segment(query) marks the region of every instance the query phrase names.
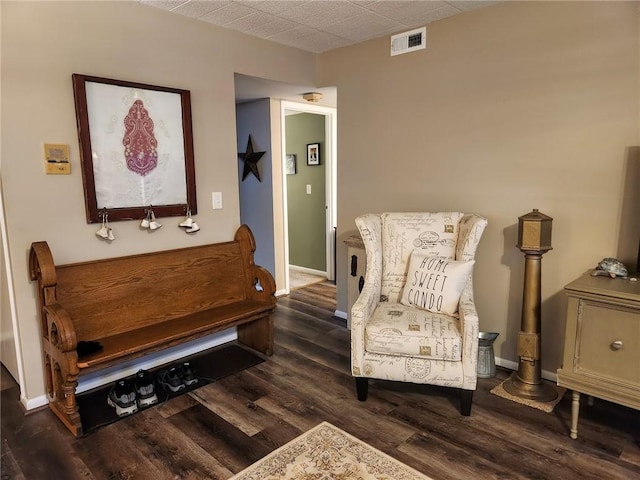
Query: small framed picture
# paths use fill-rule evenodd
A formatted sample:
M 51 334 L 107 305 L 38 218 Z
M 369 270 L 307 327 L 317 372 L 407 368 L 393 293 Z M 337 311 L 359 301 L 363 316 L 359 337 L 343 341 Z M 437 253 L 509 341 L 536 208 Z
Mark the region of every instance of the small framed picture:
M 296 155 L 294 154 L 287 154 L 285 158 L 285 173 L 288 175 L 294 175 L 297 173 L 296 170 Z
M 319 143 L 314 143 L 312 144 L 307 144 L 307 165 L 313 166 L 320 165 L 320 147 Z

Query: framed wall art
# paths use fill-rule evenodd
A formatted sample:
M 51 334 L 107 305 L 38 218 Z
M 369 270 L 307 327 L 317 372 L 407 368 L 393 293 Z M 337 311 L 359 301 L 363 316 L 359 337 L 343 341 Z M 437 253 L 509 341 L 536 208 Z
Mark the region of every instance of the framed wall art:
M 320 165 L 320 147 L 319 143 L 313 143 L 311 144 L 307 144 L 307 165 L 313 166 Z
M 292 175 L 296 174 L 296 155 L 294 154 L 287 154 L 285 157 L 285 173 L 288 175 Z
M 148 207 L 152 206 L 154 213 L 160 217 L 184 215 L 188 208 L 194 215 L 197 211 L 190 97 L 190 91 L 83 75 L 72 74 L 87 220 L 89 224 L 102 221 L 102 212 L 107 211 L 110 220 L 143 219 Z

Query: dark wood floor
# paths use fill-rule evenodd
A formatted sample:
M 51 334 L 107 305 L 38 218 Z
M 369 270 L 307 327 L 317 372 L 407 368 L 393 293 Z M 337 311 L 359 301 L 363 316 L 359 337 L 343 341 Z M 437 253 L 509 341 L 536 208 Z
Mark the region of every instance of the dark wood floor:
M 24 417 L 19 407 L 17 387 L 13 384 L 1 391 L 2 479 L 226 479 L 318 423 L 326 420 L 437 480 L 462 479 L 640 479 L 640 417 L 639 412 L 597 400 L 593 407 L 582 404 L 578 441 L 569 439 L 570 401 L 568 392 L 552 414 L 504 400 L 488 392 L 510 373 L 499 369 L 497 378 L 479 380 L 471 417 L 460 417 L 457 392 L 432 387 L 376 381 L 371 383 L 368 402 L 356 401 L 354 383 L 349 373 L 349 334 L 341 320 L 335 318 L 335 286 L 323 282 L 279 298 L 276 316 L 276 348 L 274 356 L 257 366 L 127 418 L 80 439 L 74 439 L 46 408 Z

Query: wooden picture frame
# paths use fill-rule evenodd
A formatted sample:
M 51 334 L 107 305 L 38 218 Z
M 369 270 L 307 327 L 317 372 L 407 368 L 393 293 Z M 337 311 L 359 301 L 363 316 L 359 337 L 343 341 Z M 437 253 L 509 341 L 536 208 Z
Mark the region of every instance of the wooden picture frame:
M 311 144 L 307 144 L 307 165 L 311 166 L 315 166 L 320 165 L 320 143 L 313 143 Z
M 181 216 L 190 210 L 192 215 L 197 213 L 190 91 L 78 74 L 72 76 L 85 200 L 87 223 L 100 223 L 104 212 L 108 213 L 109 221 L 120 220 L 143 219 L 149 206 L 158 217 Z
M 287 154 L 285 157 L 285 173 L 288 175 L 294 175 L 297 173 L 296 156 L 295 154 Z

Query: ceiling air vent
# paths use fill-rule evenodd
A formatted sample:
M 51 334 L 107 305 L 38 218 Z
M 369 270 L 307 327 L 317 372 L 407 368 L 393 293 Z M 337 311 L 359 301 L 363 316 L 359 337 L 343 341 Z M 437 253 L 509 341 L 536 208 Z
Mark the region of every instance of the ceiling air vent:
M 417 29 L 391 36 L 391 51 L 390 49 L 391 56 L 407 53 L 426 48 L 426 27 L 422 27 Z

